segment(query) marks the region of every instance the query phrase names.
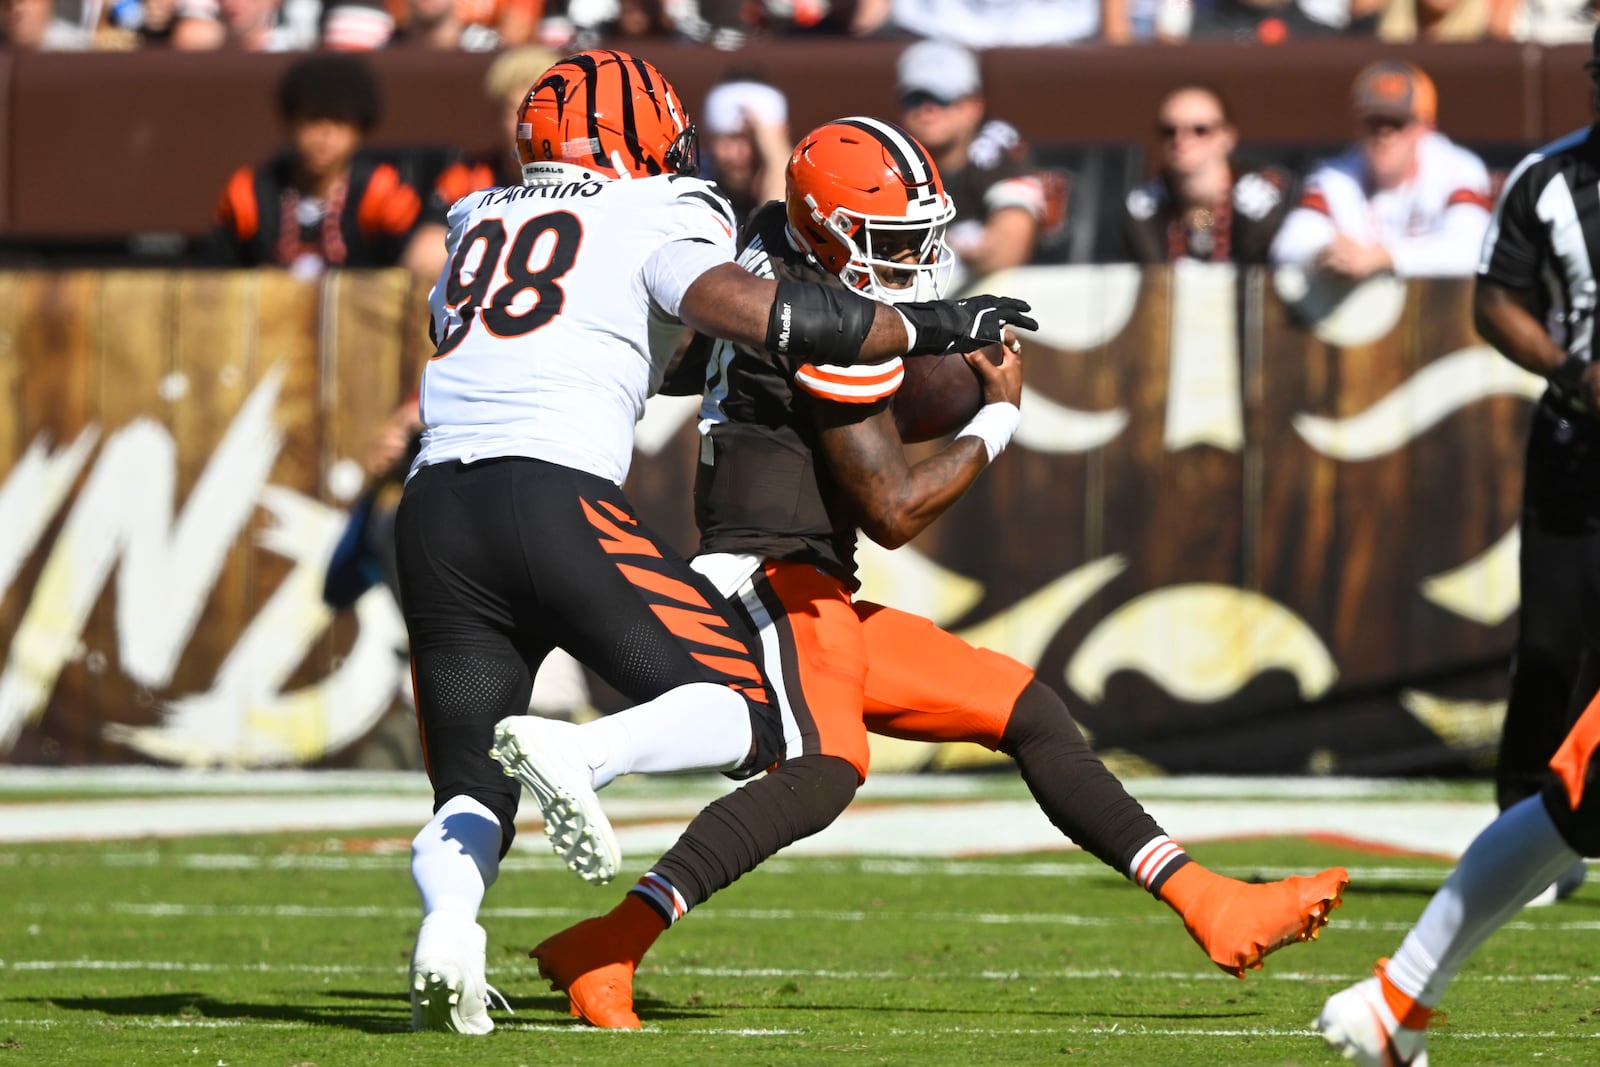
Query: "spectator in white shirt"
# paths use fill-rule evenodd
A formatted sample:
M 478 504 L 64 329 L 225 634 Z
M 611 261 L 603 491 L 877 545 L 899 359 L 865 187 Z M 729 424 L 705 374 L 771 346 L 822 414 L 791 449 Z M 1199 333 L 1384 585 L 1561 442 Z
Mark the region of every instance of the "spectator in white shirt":
M 1271 248 L 1271 261 L 1325 271 L 1356 281 L 1384 271 L 1403 276 L 1471 276 L 1492 210 L 1489 177 L 1483 161 L 1435 130 L 1437 92 L 1425 72 L 1405 62 L 1381 61 L 1364 68 L 1353 85 L 1353 106 L 1360 130 L 1358 144 L 1342 154 L 1317 166 L 1309 176 L 1298 204 L 1288 215 Z
M 736 218 L 741 226 L 752 211 L 771 200 L 783 200 L 785 193 L 785 169 L 794 146 L 787 127 L 787 100 L 780 89 L 741 73 L 735 73 L 716 85 L 708 95 L 701 116 L 702 172 L 713 178 L 734 209 Z

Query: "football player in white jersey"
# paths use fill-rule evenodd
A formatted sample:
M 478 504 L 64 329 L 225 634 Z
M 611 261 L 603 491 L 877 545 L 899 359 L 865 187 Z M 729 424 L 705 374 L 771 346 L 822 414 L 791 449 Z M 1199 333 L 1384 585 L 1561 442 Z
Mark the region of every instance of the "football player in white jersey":
M 491 1032 L 479 905 L 511 840 L 521 787 L 489 755 L 496 722 L 526 709 L 534 673 L 551 649 L 561 647 L 638 705 L 605 721 L 647 754 L 633 770 L 713 765 L 742 778 L 772 763 L 783 737 L 751 639 L 712 588 L 636 517 L 619 487 L 628 472 L 635 423 L 689 325 L 701 333 L 805 356 L 811 373 L 875 381 L 898 375 L 900 356 L 976 349 L 999 340 L 1007 323 L 1034 329 L 1023 302 L 991 297 L 889 305 L 815 282 L 757 279 L 734 262 L 733 214 L 714 186 L 695 177 L 695 131 L 671 85 L 648 63 L 618 51 L 592 51 L 568 57 L 545 72 L 523 104 L 517 137 L 525 184 L 471 194 L 449 212 L 448 261 L 431 296 L 436 353 L 422 375 L 421 416 L 426 428 L 396 519 L 397 561 L 435 815 L 413 843 L 412 870 L 424 912 L 409 972 L 414 1029 Z M 538 796 L 553 845 L 580 873 L 613 872 L 619 858 L 614 840 L 591 829 L 605 820 L 579 818 L 585 797 L 558 789 Z M 706 727 L 689 735 L 664 728 L 682 708 L 694 708 Z

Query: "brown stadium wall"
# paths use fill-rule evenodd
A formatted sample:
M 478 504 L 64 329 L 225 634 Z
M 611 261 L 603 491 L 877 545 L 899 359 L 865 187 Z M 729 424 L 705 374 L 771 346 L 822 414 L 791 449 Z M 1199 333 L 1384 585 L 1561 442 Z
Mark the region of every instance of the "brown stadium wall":
M 1484 346 L 1470 328 L 1470 281 L 1376 281 L 1349 292 L 1303 287 L 1291 276 L 1194 265 L 1179 269 L 1034 267 L 991 281 L 1040 307 L 1044 328 L 1027 350 L 1024 428 L 1011 449 L 937 525 L 904 551 L 864 553 L 867 595 L 928 614 L 957 632 L 1031 662 L 1118 763 L 1170 772 L 1452 773 L 1477 769 L 1492 755 L 1516 610 L 1516 532 L 1523 433 L 1539 383 Z M 416 759 L 398 614 L 381 587 L 337 618 L 320 606 L 321 579 L 368 438 L 410 387 L 427 355 L 424 291 L 401 272 L 339 273 L 308 283 L 278 272 L 0 273 L 0 515 L 0 760 L 22 764 L 411 765 Z M 651 408 L 628 488 L 643 514 L 682 548 L 692 548 L 689 493 L 695 456 L 692 401 Z M 886 742 L 873 758 L 878 769 L 981 764 L 974 752 Z M 551 702 L 615 708 L 616 696 L 579 672 Z
M 137 233 L 205 234 L 222 184 L 234 167 L 268 157 L 282 137 L 272 104 L 274 83 L 290 56 L 155 52 L 75 55 L 26 53 L 0 54 L 0 241 L 103 239 Z M 1185 45 L 990 50 L 980 57 L 992 110 L 1041 147 L 1133 142 L 1151 159 L 1154 143 L 1153 111 L 1163 90 L 1192 80 L 1214 84 L 1229 96 L 1245 144 L 1331 147 L 1352 136 L 1346 96 L 1354 72 L 1377 55 L 1412 59 L 1431 73 L 1439 86 L 1441 129 L 1458 140 L 1485 148 L 1528 149 L 1588 122 L 1587 46 L 1543 47 L 1502 44 L 1439 44 L 1392 46 L 1337 40 L 1297 42 L 1275 48 L 1199 42 Z M 893 114 L 893 62 L 900 44 L 816 40 L 771 44 L 734 53 L 662 41 L 630 45 L 669 74 L 692 110 L 729 66 L 758 64 L 788 95 L 796 132 L 847 113 Z M 478 87 L 489 55 L 398 50 L 371 56 L 385 93 L 385 117 L 374 135 L 377 146 L 488 146 L 497 143 L 495 120 Z

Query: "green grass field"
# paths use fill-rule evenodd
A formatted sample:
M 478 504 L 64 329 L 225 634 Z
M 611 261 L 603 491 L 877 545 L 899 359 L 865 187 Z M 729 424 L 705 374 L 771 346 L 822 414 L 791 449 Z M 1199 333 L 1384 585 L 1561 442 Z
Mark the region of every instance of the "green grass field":
M 155 841 L 0 846 L 0 897 L 7 901 L 0 933 L 0 1064 L 100 1065 L 593 1064 L 1014 1064 L 1337 1064 L 1307 1025 L 1326 996 L 1394 947 L 1448 866 L 1291 840 L 1214 843 L 1191 849 L 1205 863 L 1244 876 L 1346 863 L 1356 882 L 1320 942 L 1286 949 L 1241 983 L 1210 967 L 1168 910 L 1079 852 L 971 860 L 779 858 L 735 886 L 664 937 L 636 983 L 643 1033 L 602 1033 L 576 1025 L 532 970 L 525 951 L 546 934 L 615 902 L 634 867 L 614 887 L 590 888 L 542 857 L 538 833 L 528 833 L 492 890 L 483 921 L 490 931 L 490 978 L 515 1008 L 486 1039 L 410 1033 L 404 976 L 416 915 L 405 850 L 410 828 L 391 834 L 290 834 Z M 1430 1047 L 1437 1065 L 1600 1062 L 1600 894 L 1592 884 L 1570 903 L 1530 912 L 1486 947 L 1455 987 Z

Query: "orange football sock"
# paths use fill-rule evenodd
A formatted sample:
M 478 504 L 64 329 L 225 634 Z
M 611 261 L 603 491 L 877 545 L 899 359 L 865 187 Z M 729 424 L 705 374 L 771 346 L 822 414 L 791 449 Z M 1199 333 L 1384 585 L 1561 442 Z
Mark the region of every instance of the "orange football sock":
M 1402 991 L 1392 982 L 1387 973 L 1388 958 L 1378 960 L 1375 970 L 1386 1004 L 1397 1021 L 1404 1028 L 1421 1030 L 1426 1028 L 1433 1013 L 1432 1009 L 1420 1004 L 1407 994 Z

